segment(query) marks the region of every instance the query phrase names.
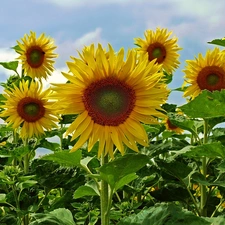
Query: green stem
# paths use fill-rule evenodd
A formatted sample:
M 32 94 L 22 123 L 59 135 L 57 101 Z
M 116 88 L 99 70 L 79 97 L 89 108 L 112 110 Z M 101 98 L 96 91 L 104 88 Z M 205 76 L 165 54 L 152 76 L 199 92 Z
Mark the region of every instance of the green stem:
M 200 208 L 201 216 L 207 216 L 206 199 L 207 201 L 207 187 L 205 185 L 201 185 L 201 195 Z M 205 118 L 204 123 L 204 138 L 203 143 L 206 144 L 208 140 L 208 122 Z M 205 178 L 207 174 L 207 159 L 208 158 L 204 157 L 202 159 L 202 173 Z
M 29 153 L 27 153 L 24 157 L 24 162 L 23 160 L 24 166 L 24 172 L 26 175 L 29 171 Z M 25 149 L 27 146 L 27 140 L 24 140 L 23 143 Z
M 27 153 L 24 157 L 24 172 L 26 175 L 29 171 L 29 157 Z
M 24 157 L 24 162 L 23 160 L 24 164 L 24 170 L 25 176 L 29 171 L 29 153 L 27 153 Z M 25 214 L 27 215 L 24 215 L 23 220 L 23 225 L 29 225 L 29 214 Z M 27 145 L 27 140 L 24 140 L 23 143 L 23 144 L 26 149 Z M 21 191 L 18 197 L 19 199 L 20 197 Z
M 107 212 L 111 209 L 108 210 L 109 198 L 109 189 L 107 181 L 101 180 L 101 190 L 100 194 L 101 208 L 101 225 L 109 225 L 109 212 Z M 102 154 L 101 160 L 101 164 L 102 166 L 108 162 L 108 156 L 103 156 Z

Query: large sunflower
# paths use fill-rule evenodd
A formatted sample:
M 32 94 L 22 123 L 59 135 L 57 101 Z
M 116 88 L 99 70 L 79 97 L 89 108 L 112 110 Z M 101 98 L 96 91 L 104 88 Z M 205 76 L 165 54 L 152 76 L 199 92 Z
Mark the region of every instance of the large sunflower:
M 21 39 L 22 43 L 18 41 L 17 42 L 19 46 L 20 49 L 16 51 L 21 55 L 17 58 L 22 61 L 22 68 L 24 69 L 25 75 L 27 75 L 33 78 L 45 78 L 52 73 L 54 69 L 53 65 L 54 63 L 53 58 L 55 58 L 58 56 L 53 51 L 56 47 L 52 38 L 46 37 L 44 33 L 42 33 L 37 39 L 35 32 L 30 31 L 30 35 L 25 34 L 25 36 Z
M 200 94 L 202 90 L 207 90 L 211 91 L 225 89 L 225 57 L 218 48 L 213 49 L 215 50 L 208 50 L 205 57 L 202 56 L 202 54 L 199 54 L 198 58 L 195 58 L 195 60 L 186 60 L 187 65 L 184 71 L 185 75 L 184 79 L 185 79 L 184 85 L 189 84 L 190 84 L 187 88 L 184 93 L 184 97 L 190 96 L 192 100 L 194 98 Z
M 164 69 L 167 73 L 172 74 L 173 71 L 177 68 L 180 63 L 178 59 L 179 59 L 179 55 L 177 52 L 182 49 L 178 47 L 177 42 L 178 39 L 176 37 L 170 38 L 171 33 L 173 32 L 168 32 L 167 29 L 163 29 L 157 28 L 156 31 L 150 30 L 146 30 L 144 34 L 145 36 L 145 40 L 144 40 L 140 38 L 135 38 L 135 44 L 140 47 L 136 49 L 141 53 L 148 53 L 148 57 L 149 61 L 153 61 L 155 58 L 157 63 L 162 64 L 162 69 Z
M 42 92 L 42 87 L 39 83 L 34 81 L 30 82 L 22 80 L 17 88 L 16 84 L 14 87 L 9 90 L 5 90 L 5 94 L 2 94 L 5 98 L 4 104 L 0 106 L 4 109 L 0 115 L 2 117 L 7 117 L 6 120 L 7 124 L 12 126 L 13 129 L 17 129 L 21 127 L 20 131 L 20 135 L 23 140 L 36 136 L 37 137 L 44 133 L 45 130 L 49 130 L 53 127 L 56 127 L 57 117 L 53 107 L 54 102 L 49 101 L 48 97 L 50 93 L 50 88 Z
M 158 109 L 161 109 L 160 105 L 167 99 L 168 91 L 165 85 L 160 81 L 163 75 L 160 71 L 161 65 L 156 65 L 154 60 L 149 63 L 147 54 L 142 61 L 138 61 L 136 51 L 132 50 L 128 52 L 127 58 L 124 62 L 124 51 L 122 48 L 116 55 L 110 44 L 108 52 L 104 51 L 99 43 L 96 51 L 93 51 L 93 45 L 89 48 L 83 50 L 81 59 L 73 58 L 74 62 L 67 62 L 71 74 L 65 73 L 62 74 L 70 81 L 65 84 L 54 84 L 53 90 L 55 91 L 54 96 L 59 102 L 62 109 L 62 114 L 78 114 L 78 116 L 72 124 L 67 129 L 66 135 L 72 134 L 72 141 L 80 136 L 79 140 L 75 144 L 71 151 L 75 151 L 81 147 L 88 140 L 88 151 L 90 151 L 96 142 L 99 141 L 98 157 L 102 154 L 108 154 L 113 158 L 113 146 L 115 145 L 122 154 L 124 153 L 124 144 L 134 151 L 138 151 L 136 143 L 146 146 L 148 145 L 148 137 L 141 123 L 157 123 L 156 117 L 165 117 Z

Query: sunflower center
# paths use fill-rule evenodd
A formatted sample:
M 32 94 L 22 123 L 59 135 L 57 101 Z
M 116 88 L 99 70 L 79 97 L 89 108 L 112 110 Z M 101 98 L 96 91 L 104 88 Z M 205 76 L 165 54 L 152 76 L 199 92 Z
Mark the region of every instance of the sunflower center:
M 134 107 L 135 101 L 136 99 L 134 90 L 124 82 L 112 77 L 109 77 L 92 83 L 85 89 L 83 97 L 83 101 L 86 109 L 89 115 L 95 123 L 105 126 L 105 125 L 110 126 L 117 126 L 122 123 L 126 121 L 132 111 Z
M 147 50 L 148 54 L 149 61 L 151 61 L 155 59 L 157 59 L 156 61 L 157 63 L 161 63 L 165 60 L 166 56 L 166 50 L 164 46 L 160 43 L 157 42 L 149 45 Z
M 30 48 L 29 48 L 27 52 L 26 51 L 26 56 L 28 64 L 33 68 L 37 68 L 41 66 L 43 64 L 45 53 L 39 46 L 34 46 Z
M 45 113 L 45 109 L 42 102 L 38 99 L 33 98 L 29 97 L 24 97 L 26 98 L 21 99 L 18 104 L 17 107 L 17 111 L 20 117 L 24 119 L 27 122 L 35 122 L 43 117 Z
M 176 129 L 178 127 L 174 125 L 173 125 L 169 119 L 167 121 L 168 128 L 172 130 Z
M 217 74 L 209 74 L 206 79 L 208 84 L 211 85 L 215 85 L 219 82 L 219 78 Z
M 200 71 L 197 78 L 197 82 L 200 89 L 202 90 L 206 89 L 210 91 L 225 89 L 225 71 L 221 68 L 217 66 L 206 66 Z

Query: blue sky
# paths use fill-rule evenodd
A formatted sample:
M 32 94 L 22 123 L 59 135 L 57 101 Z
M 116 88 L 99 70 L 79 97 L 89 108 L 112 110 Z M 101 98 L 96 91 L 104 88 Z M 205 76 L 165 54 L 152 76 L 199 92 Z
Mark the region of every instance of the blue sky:
M 183 82 L 183 71 L 186 59 L 193 59 L 199 53 L 205 54 L 206 50 L 215 46 L 207 44 L 207 42 L 217 38 L 221 38 L 225 36 L 225 0 L 219 0 L 215 1 L 209 0 L 159 0 L 155 1 L 151 0 L 9 0 L 1 2 L 0 13 L 0 30 L 2 31 L 0 37 L 0 62 L 13 61 L 17 55 L 9 48 L 15 45 L 18 40 L 31 30 L 36 32 L 38 36 L 43 32 L 48 36 L 53 37 L 58 47 L 56 51 L 59 55 L 55 65 L 56 70 L 47 82 L 65 82 L 61 71 L 67 72 L 66 61 L 70 61 L 70 56 L 77 56 L 77 50 L 82 50 L 83 46 L 93 43 L 100 43 L 105 47 L 109 42 L 115 50 L 119 50 L 122 46 L 126 49 L 134 47 L 133 40 L 136 37 L 144 37 L 144 31 L 147 29 L 156 29 L 156 27 L 166 28 L 173 31 L 173 35 L 177 36 L 179 45 L 183 49 L 180 53 L 181 66 L 175 73 L 170 88 L 180 87 Z M 169 103 L 183 104 L 185 101 L 178 92 L 173 92 L 169 99 Z M 0 82 L 5 81 L 11 73 L 0 67 Z

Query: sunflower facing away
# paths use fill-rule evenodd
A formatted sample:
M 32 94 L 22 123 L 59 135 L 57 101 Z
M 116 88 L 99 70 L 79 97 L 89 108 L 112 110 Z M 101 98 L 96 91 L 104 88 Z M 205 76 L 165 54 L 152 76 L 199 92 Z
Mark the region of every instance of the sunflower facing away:
M 190 96 L 192 100 L 193 99 L 200 94 L 202 90 L 207 90 L 211 91 L 225 89 L 225 57 L 218 48 L 213 49 L 215 50 L 208 50 L 205 57 L 202 56 L 202 54 L 199 54 L 198 58 L 195 58 L 195 60 L 186 60 L 187 65 L 184 71 L 185 75 L 184 77 L 185 81 L 183 85 L 190 84 L 187 88 L 184 93 L 184 97 Z
M 33 78 L 45 78 L 45 80 L 49 74 L 50 76 L 54 69 L 53 65 L 54 63 L 53 58 L 55 58 L 58 56 L 52 51 L 57 48 L 55 47 L 53 39 L 46 37 L 44 33 L 42 33 L 37 39 L 35 32 L 30 31 L 30 35 L 25 34 L 25 36 L 21 39 L 22 43 L 18 41 L 17 42 L 20 48 L 21 49 L 16 51 L 21 55 L 17 58 L 20 59 L 22 64 L 22 68 L 24 69 L 25 75 L 27 75 Z
M 168 131 L 173 131 L 178 134 L 182 134 L 184 131 L 184 130 L 171 123 L 170 119 L 168 118 L 167 118 L 163 121 L 165 125 L 165 126 Z
M 179 55 L 177 52 L 182 49 L 178 47 L 177 42 L 178 39 L 176 37 L 170 38 L 171 33 L 173 32 L 168 32 L 167 29 L 163 29 L 157 28 L 156 31 L 148 30 L 146 30 L 144 34 L 145 38 L 145 40 L 144 40 L 140 38 L 135 38 L 134 40 L 134 44 L 138 46 L 137 50 L 141 53 L 148 53 L 148 57 L 149 61 L 153 61 L 155 58 L 157 63 L 162 64 L 162 69 L 164 69 L 168 74 L 172 74 L 173 71 L 177 68 L 180 63 L 178 59 L 179 59 Z
M 67 63 L 71 74 L 63 73 L 63 75 L 70 81 L 65 84 L 54 84 L 53 90 L 56 92 L 52 96 L 59 100 L 59 104 L 62 108 L 62 114 L 78 114 L 78 116 L 72 124 L 67 129 L 66 135 L 72 134 L 72 140 L 79 138 L 79 139 L 70 151 L 75 151 L 81 147 L 88 140 L 88 151 L 90 151 L 96 142 L 99 142 L 98 156 L 109 154 L 113 159 L 113 151 L 114 145 L 123 155 L 124 151 L 124 144 L 134 151 L 138 151 L 136 143 L 146 146 L 148 145 L 148 140 L 147 135 L 141 123 L 142 122 L 148 124 L 157 123 L 156 117 L 164 117 L 164 115 L 156 109 L 161 109 L 160 105 L 164 103 L 168 95 L 168 91 L 166 85 L 161 82 L 163 75 L 160 71 L 161 66 L 155 64 L 155 60 L 149 63 L 147 55 L 139 63 L 136 51 L 132 50 L 128 52 L 127 58 L 124 62 L 124 50 L 122 49 L 116 54 L 109 44 L 109 52 L 104 51 L 100 43 L 94 52 L 93 49 L 94 45 L 83 50 L 81 59 L 75 58 L 71 58 L 75 61 Z
M 3 94 L 6 99 L 4 105 L 0 106 L 4 109 L 0 116 L 3 117 L 7 117 L 6 120 L 7 124 L 12 126 L 13 129 L 17 129 L 21 127 L 20 131 L 20 135 L 23 140 L 36 136 L 39 137 L 42 133 L 43 135 L 45 130 L 49 130 L 53 127 L 57 127 L 56 123 L 58 120 L 55 111 L 53 110 L 53 106 L 54 102 L 50 102 L 48 99 L 50 92 L 50 88 L 42 92 L 42 87 L 39 83 L 32 81 L 29 85 L 29 82 L 22 80 L 19 85 L 19 87 L 15 86 L 9 90 L 5 90 L 5 94 Z

